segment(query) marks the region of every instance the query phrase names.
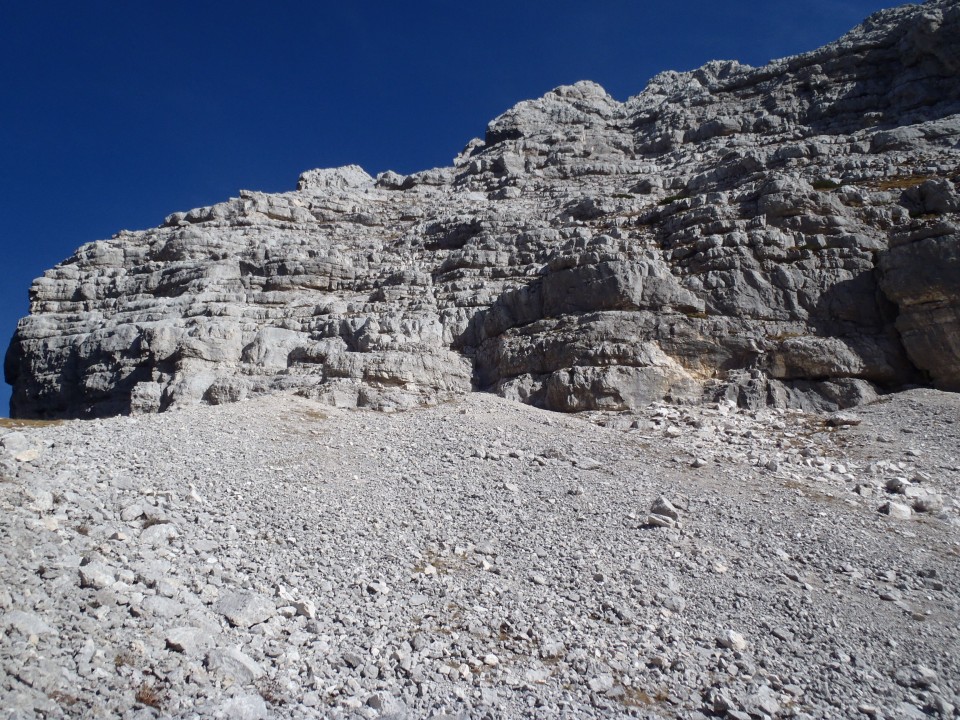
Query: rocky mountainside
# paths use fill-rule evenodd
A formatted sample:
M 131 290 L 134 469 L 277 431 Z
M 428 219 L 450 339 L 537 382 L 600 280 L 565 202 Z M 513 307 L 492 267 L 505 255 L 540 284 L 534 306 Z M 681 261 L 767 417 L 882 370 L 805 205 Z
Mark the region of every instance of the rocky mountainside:
M 934 0 L 877 13 L 836 43 L 758 68 L 715 61 L 693 72 L 658 74 L 643 92 L 621 104 L 593 83 L 581 82 L 516 106 L 490 123 L 484 139 L 471 141 L 451 166 L 404 176 L 389 172 L 372 179 L 359 166 L 305 172 L 296 191 L 275 195 L 244 191 L 224 203 L 172 214 L 157 228 L 90 243 L 32 284 L 30 316 L 22 320 L 6 355 L 5 376 L 14 387 L 10 414 L 21 417 L 89 416 L 156 411 L 195 402 L 222 403 L 286 389 L 334 405 L 400 409 L 480 389 L 553 410 L 632 409 L 657 401 L 725 397 L 746 406 L 826 408 L 849 406 L 915 383 L 960 390 L 960 8 L 954 0 Z

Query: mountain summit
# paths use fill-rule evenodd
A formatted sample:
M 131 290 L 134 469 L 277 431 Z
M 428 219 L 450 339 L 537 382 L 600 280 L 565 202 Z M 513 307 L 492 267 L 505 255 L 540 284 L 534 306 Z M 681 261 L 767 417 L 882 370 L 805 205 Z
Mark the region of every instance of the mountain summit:
M 868 401 L 881 392 L 918 384 L 960 390 L 960 5 L 937 0 L 878 12 L 837 42 L 757 69 L 734 62 L 712 62 L 690 73 L 662 72 L 638 95 L 621 104 L 594 83 L 580 82 L 519 104 L 491 122 L 484 138 L 471 141 L 450 167 L 373 178 L 357 166 L 304 172 L 295 191 L 274 195 L 248 191 L 220 204 L 172 214 L 157 228 L 90 243 L 33 282 L 30 315 L 21 321 L 4 360 L 13 417 L 81 417 L 155 411 L 200 402 L 216 404 L 287 389 L 341 407 L 408 408 L 479 389 L 558 411 L 631 409 L 654 401 L 726 397 L 743 405 L 835 409 Z

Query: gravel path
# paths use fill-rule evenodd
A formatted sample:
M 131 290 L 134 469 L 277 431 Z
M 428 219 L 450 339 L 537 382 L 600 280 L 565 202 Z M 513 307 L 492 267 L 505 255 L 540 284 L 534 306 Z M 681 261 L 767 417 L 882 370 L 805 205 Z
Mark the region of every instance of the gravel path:
M 133 418 L 23 425 L 10 420 L 0 432 L 0 718 L 25 717 L 451 717 L 863 718 L 955 717 L 960 687 L 960 396 L 920 390 L 889 397 L 847 415 L 823 417 L 787 411 L 745 411 L 723 405 L 689 408 L 656 405 L 639 414 L 556 415 L 480 393 L 437 407 L 394 414 L 334 409 L 289 395 Z

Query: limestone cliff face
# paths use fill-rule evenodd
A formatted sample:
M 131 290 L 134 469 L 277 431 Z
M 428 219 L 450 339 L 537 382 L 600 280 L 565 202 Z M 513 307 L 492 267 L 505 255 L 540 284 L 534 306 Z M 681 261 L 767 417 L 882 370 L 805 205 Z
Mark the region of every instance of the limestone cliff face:
M 725 395 L 742 403 L 822 407 L 847 406 L 913 382 L 960 390 L 960 5 L 936 1 L 879 12 L 831 46 L 757 68 L 717 61 L 692 72 L 658 74 L 642 93 L 620 104 L 592 82 L 563 87 L 504 112 L 448 166 L 403 177 L 389 171 L 374 179 L 356 166 L 303 173 L 296 191 L 275 195 L 247 191 L 223 203 L 169 216 L 161 227 L 88 244 L 32 284 L 30 315 L 21 321 L 5 358 L 6 380 L 15 387 L 10 412 L 21 417 L 83 416 L 160 410 L 186 403 L 220 403 L 287 388 L 340 405 L 386 408 L 428 403 L 471 390 L 486 390 L 559 411 L 629 408 L 666 397 L 680 401 Z

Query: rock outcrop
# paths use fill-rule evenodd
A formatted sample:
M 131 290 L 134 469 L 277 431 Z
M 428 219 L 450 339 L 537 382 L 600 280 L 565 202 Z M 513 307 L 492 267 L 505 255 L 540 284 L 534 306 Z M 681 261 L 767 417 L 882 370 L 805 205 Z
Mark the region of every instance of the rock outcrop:
M 389 171 L 374 179 L 356 166 L 303 173 L 296 191 L 275 195 L 244 191 L 227 202 L 169 216 L 161 227 L 88 244 L 32 284 L 30 316 L 22 320 L 5 358 L 6 379 L 14 388 L 10 414 L 23 417 L 85 416 L 150 411 L 197 402 L 220 403 L 286 388 L 343 406 L 406 407 L 480 389 L 555 410 L 624 409 L 663 399 L 682 401 L 722 395 L 744 404 L 831 408 L 854 405 L 884 391 L 926 381 L 946 390 L 960 388 L 960 6 L 944 0 L 878 12 L 835 44 L 759 68 L 716 61 L 690 73 L 660 73 L 642 93 L 620 104 L 591 82 L 560 88 L 503 113 L 447 167 L 404 176 Z

